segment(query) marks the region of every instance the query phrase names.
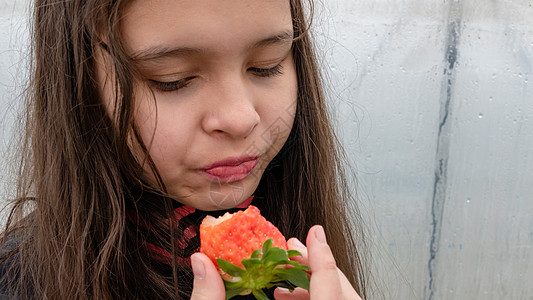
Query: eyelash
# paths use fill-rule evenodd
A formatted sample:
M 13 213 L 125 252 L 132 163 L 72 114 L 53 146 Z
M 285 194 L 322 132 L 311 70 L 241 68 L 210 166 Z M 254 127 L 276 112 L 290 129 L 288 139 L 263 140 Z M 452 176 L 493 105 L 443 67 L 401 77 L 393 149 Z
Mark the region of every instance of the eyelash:
M 187 87 L 191 81 L 195 77 L 189 77 L 175 81 L 169 82 L 162 82 L 154 80 L 150 80 L 150 83 L 155 86 L 159 90 L 165 92 L 169 92 L 181 89 Z M 259 68 L 249 68 L 248 70 L 252 72 L 257 76 L 262 77 L 271 77 L 283 74 L 282 69 L 281 63 L 273 67 L 265 69 Z
M 163 82 L 152 80 L 150 80 L 150 83 L 155 86 L 158 90 L 165 92 L 169 92 L 177 90 L 188 86 L 194 77 L 189 77 L 175 81 L 169 82 Z
M 269 77 L 283 74 L 282 70 L 282 66 L 281 63 L 271 68 L 264 69 L 260 68 L 249 68 L 248 70 L 252 71 L 256 75 L 260 77 Z

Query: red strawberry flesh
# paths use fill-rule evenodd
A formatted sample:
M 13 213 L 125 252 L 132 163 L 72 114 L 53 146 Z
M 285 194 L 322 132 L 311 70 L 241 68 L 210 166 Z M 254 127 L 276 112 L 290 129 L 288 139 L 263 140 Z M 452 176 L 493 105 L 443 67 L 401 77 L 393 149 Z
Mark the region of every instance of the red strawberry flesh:
M 205 254 L 217 265 L 216 259 L 223 259 L 239 267 L 243 267 L 241 261 L 245 258 L 250 258 L 253 251 L 261 248 L 266 240 L 273 239 L 273 246 L 287 250 L 287 246 L 285 238 L 277 228 L 263 217 L 257 207 L 250 205 L 246 210 L 237 212 L 232 214 L 227 213 L 223 216 L 216 218 L 209 216 L 205 218 L 200 226 L 201 252 Z

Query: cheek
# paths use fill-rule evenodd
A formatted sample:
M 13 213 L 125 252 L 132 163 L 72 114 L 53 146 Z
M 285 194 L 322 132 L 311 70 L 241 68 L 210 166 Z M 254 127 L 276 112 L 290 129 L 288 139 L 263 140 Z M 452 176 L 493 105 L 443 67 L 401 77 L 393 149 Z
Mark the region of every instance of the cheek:
M 282 115 L 289 127 L 289 132 L 292 128 L 295 117 L 297 108 L 298 96 L 298 83 L 295 66 L 293 64 L 290 69 L 290 73 L 286 82 L 287 86 L 285 87 L 286 93 L 284 99 L 286 99 L 283 104 L 283 110 L 280 115 Z
M 134 121 L 136 129 L 140 137 L 141 141 L 148 151 L 152 159 L 157 166 L 164 157 L 164 153 L 166 149 L 165 144 L 165 119 L 160 116 L 161 109 L 156 103 L 152 97 L 141 91 L 138 91 L 136 99 L 136 107 L 134 113 Z M 138 159 L 140 155 L 144 156 L 145 154 L 136 139 L 131 139 L 135 141 L 132 148 Z
M 290 80 L 287 80 L 288 84 L 289 96 L 288 98 L 290 99 L 287 104 L 286 112 L 291 118 L 291 125 L 294 120 L 296 113 L 298 98 L 298 84 L 297 73 L 296 68 L 294 64 L 294 60 L 291 55 L 292 65 L 291 63 L 290 74 Z
M 264 108 L 269 117 L 265 119 L 264 131 L 260 133 L 262 138 L 269 141 L 275 154 L 282 148 L 288 137 L 292 129 L 295 117 L 297 105 L 297 93 L 298 95 L 296 74 L 294 68 L 290 68 L 287 72 L 282 84 L 277 90 L 278 92 L 272 93 L 264 104 Z
M 174 104 L 163 101 L 155 101 L 151 92 L 139 91 L 136 100 L 137 106 L 134 115 L 136 127 L 143 142 L 148 152 L 158 171 L 162 177 L 168 177 L 168 174 L 172 174 L 178 172 L 177 167 L 183 164 L 192 140 L 195 131 L 194 124 L 198 123 L 195 118 L 196 114 L 192 113 L 190 109 L 185 109 Z M 144 157 L 144 152 L 138 147 L 131 147 L 137 154 L 137 158 Z M 143 167 L 148 172 L 149 177 L 154 177 L 145 164 Z
M 137 84 L 134 92 L 135 98 L 135 107 L 133 115 L 133 119 L 138 136 L 136 136 L 132 132 L 129 141 L 129 146 L 136 160 L 142 167 L 145 171 L 148 180 L 153 182 L 154 175 L 152 170 L 147 162 L 147 154 L 140 143 L 147 149 L 149 157 L 154 163 L 158 170 L 160 165 L 164 166 L 165 148 L 165 139 L 160 136 L 166 131 L 161 123 L 161 117 L 159 112 L 162 109 L 157 106 L 152 94 L 143 89 Z

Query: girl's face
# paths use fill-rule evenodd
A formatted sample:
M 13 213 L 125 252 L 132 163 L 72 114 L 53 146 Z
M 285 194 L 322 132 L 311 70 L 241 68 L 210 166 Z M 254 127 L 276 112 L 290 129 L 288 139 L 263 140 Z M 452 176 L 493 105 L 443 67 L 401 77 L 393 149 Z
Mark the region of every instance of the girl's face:
M 254 192 L 267 165 L 281 149 L 291 130 L 296 109 L 297 81 L 293 57 L 291 52 L 293 32 L 289 1 L 285 0 L 143 0 L 133 2 L 126 7 L 120 29 L 129 54 L 134 60 L 143 78 L 135 84 L 135 123 L 169 193 L 181 203 L 204 210 L 228 209 L 241 203 Z M 113 109 L 113 88 L 109 79 L 110 67 L 105 65 L 105 60 L 99 59 L 98 70 L 101 91 L 109 114 Z M 154 174 L 144 165 L 147 180 L 155 184 Z M 134 153 L 139 153 L 138 147 L 133 146 Z

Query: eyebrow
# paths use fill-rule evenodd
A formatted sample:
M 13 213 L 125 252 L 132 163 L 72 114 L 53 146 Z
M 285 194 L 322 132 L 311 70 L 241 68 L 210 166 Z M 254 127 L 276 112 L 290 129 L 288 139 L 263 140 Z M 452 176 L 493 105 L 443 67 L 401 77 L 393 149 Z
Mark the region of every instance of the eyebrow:
M 206 52 L 206 49 L 187 47 L 176 47 L 172 48 L 163 46 L 155 46 L 144 49 L 132 53 L 131 59 L 136 62 L 144 62 L 171 57 L 175 57 L 183 55 L 197 54 Z M 268 37 L 260 40 L 251 44 L 247 49 L 254 49 L 282 43 L 291 42 L 294 40 L 292 30 L 288 30 Z
M 249 47 L 250 49 L 268 46 L 280 43 L 284 43 L 290 41 L 291 43 L 294 39 L 292 29 L 291 31 L 287 31 L 274 35 L 253 43 L 251 47 Z

